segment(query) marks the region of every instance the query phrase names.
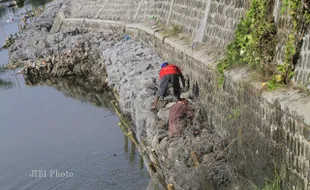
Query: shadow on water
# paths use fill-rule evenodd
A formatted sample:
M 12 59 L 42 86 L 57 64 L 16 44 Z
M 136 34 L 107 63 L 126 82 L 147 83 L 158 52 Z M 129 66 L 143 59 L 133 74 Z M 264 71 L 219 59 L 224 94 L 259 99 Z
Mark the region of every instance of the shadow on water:
M 25 79 L 25 84 L 29 86 L 49 86 L 54 88 L 63 93 L 65 96 L 82 101 L 83 102 L 90 103 L 96 107 L 100 107 L 111 108 L 111 106 L 110 102 L 113 98 L 113 94 L 111 92 L 107 87 L 103 87 L 102 84 L 97 84 L 86 82 L 85 79 L 81 78 L 73 77 L 69 77 L 65 78 L 60 78 L 62 79 L 54 78 L 49 78 L 42 81 L 35 81 L 27 79 Z
M 136 151 L 136 147 L 134 143 L 132 141 L 131 145 L 130 160 L 130 162 L 134 162 L 135 160 Z
M 24 7 L 25 3 L 25 1 L 24 0 L 21 0 L 17 1 L 17 7 L 20 8 Z
M 0 78 L 0 92 L 4 90 L 6 90 L 14 87 L 13 83 L 11 83 L 13 82 L 5 79 Z M 6 70 L 2 67 L 0 65 L 0 77 L 1 75 L 1 74 L 5 73 Z
M 0 78 L 0 93 L 2 90 L 6 90 L 12 88 L 13 88 L 13 83 L 10 81 L 5 80 Z
M 124 152 L 127 153 L 129 149 L 128 146 L 128 138 L 125 134 L 124 137 Z
M 1 18 L 5 17 L 7 12 L 8 12 L 8 9 L 3 7 L 0 7 L 0 18 Z
M 28 1 L 30 5 L 36 7 L 43 6 L 48 3 L 54 1 L 52 0 L 30 0 Z

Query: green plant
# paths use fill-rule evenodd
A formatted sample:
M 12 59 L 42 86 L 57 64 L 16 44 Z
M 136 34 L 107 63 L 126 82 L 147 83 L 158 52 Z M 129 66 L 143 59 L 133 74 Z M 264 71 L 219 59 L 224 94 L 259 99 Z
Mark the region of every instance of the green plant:
M 271 91 L 275 90 L 279 88 L 283 87 L 283 83 L 281 83 L 282 79 L 281 75 L 275 75 L 273 76 L 272 76 L 270 80 L 267 83 L 268 90 Z
M 220 73 L 219 84 L 222 84 L 224 80 L 224 71 L 238 65 L 244 66 L 245 65 L 252 69 L 269 69 L 270 65 L 269 63 L 272 61 L 274 55 L 275 43 L 276 45 L 274 35 L 276 32 L 275 27 L 272 21 L 268 16 L 270 10 L 268 4 L 271 1 L 265 0 L 253 0 L 250 9 L 247 13 L 245 17 L 239 24 L 235 33 L 236 37 L 234 41 L 228 46 L 227 53 L 224 59 L 222 59 L 218 65 L 218 72 Z
M 281 190 L 281 182 L 282 180 L 280 175 L 278 171 L 278 169 L 275 163 L 275 160 L 274 163 L 274 179 L 272 180 L 267 180 L 265 181 L 265 185 L 261 188 L 255 187 L 254 190 Z
M 280 181 L 281 181 L 280 177 L 276 177 L 276 179 L 272 181 L 268 181 L 266 182 L 264 187 L 259 190 L 281 190 L 280 185 Z
M 176 24 L 173 24 L 172 27 L 169 28 L 163 31 L 163 34 L 166 36 L 170 36 L 181 32 L 182 30 L 181 26 Z
M 270 14 L 273 2 L 274 1 L 262 0 L 252 0 L 251 6 L 244 19 L 239 24 L 237 27 L 235 40 L 228 46 L 227 53 L 224 59 L 221 60 L 217 68 L 220 76 L 218 81 L 220 85 L 224 83 L 224 71 L 239 65 L 242 66 L 246 66 L 252 69 L 261 71 L 262 78 L 269 78 L 267 83 L 269 91 L 283 86 L 289 84 L 291 79 L 294 75 L 294 70 L 299 59 L 304 37 L 308 31 L 310 23 L 309 2 L 304 0 L 283 0 L 282 13 L 287 15 L 291 19 L 292 27 L 285 43 L 284 56 L 284 60 L 282 64 L 277 66 L 273 64 L 275 53 L 275 49 L 277 42 L 276 36 L 277 32 L 273 23 L 272 14 Z

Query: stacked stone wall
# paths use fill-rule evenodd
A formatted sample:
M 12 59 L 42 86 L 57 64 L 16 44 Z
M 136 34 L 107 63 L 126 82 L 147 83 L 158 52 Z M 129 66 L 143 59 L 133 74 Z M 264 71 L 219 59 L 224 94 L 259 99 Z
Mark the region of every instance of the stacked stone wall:
M 169 16 L 169 12 L 171 3 L 171 0 L 160 0 L 155 2 L 153 8 L 154 6 L 153 10 L 150 11 L 150 14 L 155 16 L 159 19 L 162 24 L 166 24 L 168 16 Z
M 306 36 L 305 36 L 303 40 L 304 40 L 301 52 L 301 57 L 297 65 L 296 66 L 295 71 L 294 82 L 301 85 L 309 86 L 310 84 L 310 30 Z
M 206 1 L 200 0 L 191 0 L 193 1 L 185 0 L 176 0 L 178 1 L 174 1 L 173 8 L 173 10 L 169 21 L 170 25 L 179 25 L 182 29 L 182 31 L 190 35 L 190 36 L 194 36 L 196 33 L 198 28 L 199 28 L 201 20 L 204 15 L 204 13 L 206 5 Z
M 201 41 L 211 47 L 216 51 L 224 53 L 228 45 L 235 37 L 235 33 L 236 27 L 240 21 L 245 15 L 246 10 L 249 8 L 249 2 L 244 0 L 235 0 L 231 1 L 223 0 L 137 0 L 92 0 L 88 1 L 82 0 L 71 1 L 71 14 L 67 17 L 76 18 L 86 18 L 123 21 L 132 22 L 142 22 L 146 19 L 148 15 L 153 15 L 164 25 L 169 24 L 169 26 L 176 25 L 180 26 L 183 32 L 187 34 L 191 37 L 193 42 Z M 270 5 L 272 10 L 278 33 L 275 60 L 276 64 L 283 64 L 284 60 L 285 48 L 286 41 L 292 27 L 292 23 L 290 17 L 281 13 L 282 5 L 280 0 L 274 0 Z M 305 37 L 301 54 L 301 58 L 296 66 L 295 73 L 293 80 L 295 84 L 307 86 L 310 82 L 310 72 L 309 59 L 310 55 L 309 34 Z
M 235 32 L 237 26 L 240 20 L 244 15 L 246 6 L 245 1 L 240 1 L 236 0 L 232 1 L 226 1 L 222 0 L 220 1 L 212 0 L 209 14 L 204 35 L 204 39 L 203 41 L 211 45 L 216 48 L 221 49 L 226 49 L 227 45 L 232 42 L 235 36 L 234 32 Z
M 67 2 L 69 3 L 71 8 L 71 12 L 70 17 L 73 18 L 77 18 L 80 12 L 80 10 L 85 6 L 83 5 L 87 2 L 84 0 L 75 0 L 74 2 L 74 6 L 72 5 L 72 1 Z
M 167 43 L 163 43 L 160 39 L 141 30 L 136 37 L 145 42 L 151 42 L 149 45 L 154 48 L 163 59 L 178 64 L 185 73 L 190 77 L 194 84 L 197 82 L 199 89 L 199 97 L 204 107 L 208 110 L 209 116 L 206 118 L 210 125 L 214 126 L 220 133 L 230 135 L 231 140 L 238 138 L 237 142 L 232 146 L 231 150 L 234 156 L 231 161 L 235 163 L 238 173 L 250 179 L 256 184 L 264 185 L 266 178 L 270 179 L 275 176 L 275 166 L 283 179 L 283 189 L 310 189 L 309 183 L 310 173 L 309 167 L 310 155 L 310 126 L 303 118 L 294 113 L 290 113 L 289 108 L 284 107 L 277 101 L 271 103 L 264 98 L 253 86 L 236 80 L 235 75 L 240 75 L 240 71 L 228 75 L 223 88 L 219 88 L 217 84 L 218 80 L 214 70 L 210 68 L 202 62 L 194 58 L 183 51 Z
M 138 0 L 125 0 L 127 1 L 121 0 L 109 0 L 109 1 L 105 6 L 104 8 L 100 13 L 97 18 L 99 19 L 108 20 L 118 20 L 129 21 L 133 21 L 134 17 L 138 7 L 138 5 L 140 1 Z
M 101 8 L 100 5 L 105 1 L 101 0 L 91 0 L 89 1 L 84 1 L 80 3 L 79 2 L 79 6 L 74 4 L 76 3 L 74 2 L 72 2 L 71 6 L 76 6 L 76 9 L 73 10 L 75 18 L 94 18 L 96 14 L 100 9 Z
M 153 10 L 154 10 L 155 2 L 154 0 L 142 0 L 142 3 L 138 13 L 137 17 L 135 21 L 139 22 L 143 22 L 143 21 L 148 18 L 147 17 L 149 14 L 150 16 Z

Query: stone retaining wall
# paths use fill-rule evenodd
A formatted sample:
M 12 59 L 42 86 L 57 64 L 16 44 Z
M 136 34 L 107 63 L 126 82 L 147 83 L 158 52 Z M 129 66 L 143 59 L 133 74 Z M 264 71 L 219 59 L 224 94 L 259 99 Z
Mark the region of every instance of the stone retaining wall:
M 72 6 L 70 18 L 83 18 L 109 20 L 114 20 L 130 22 L 141 22 L 145 20 L 148 15 L 153 15 L 164 25 L 177 25 L 181 27 L 183 32 L 187 34 L 191 37 L 193 43 L 198 42 L 202 42 L 207 44 L 217 51 L 223 53 L 228 45 L 235 37 L 234 33 L 237 25 L 244 16 L 246 11 L 249 7 L 248 1 L 242 0 L 235 0 L 231 1 L 223 0 L 158 0 L 95 0 L 90 1 L 80 0 L 76 0 Z M 273 0 L 274 4 L 271 8 L 276 22 L 280 38 L 277 47 L 276 63 L 282 64 L 284 59 L 284 48 L 287 37 L 291 28 L 290 18 L 280 13 L 282 5 L 280 0 Z M 303 47 L 302 56 L 296 67 L 296 74 L 294 78 L 294 84 L 307 86 L 310 81 L 310 76 L 308 66 L 308 52 L 310 49 L 307 45 L 310 37 L 306 35 Z
M 134 25 L 126 25 L 127 30 L 133 32 L 136 38 L 148 44 L 157 51 L 161 58 L 179 65 L 185 73 L 189 75 L 193 85 L 199 86 L 199 99 L 208 111 L 208 123 L 213 126 L 222 134 L 228 134 L 231 139 L 238 139 L 237 143 L 233 145 L 231 150 L 234 156 L 231 161 L 235 163 L 237 171 L 244 176 L 249 178 L 257 184 L 263 185 L 266 178 L 272 178 L 275 173 L 275 166 L 280 170 L 279 172 L 283 178 L 283 189 L 310 189 L 310 172 L 309 168 L 310 156 L 310 116 L 309 112 L 310 104 L 310 97 L 292 89 L 260 93 L 259 89 L 260 83 L 251 82 L 247 82 L 250 77 L 246 71 L 240 70 L 235 70 L 225 74 L 226 78 L 223 88 L 217 85 L 217 79 L 215 67 L 217 62 L 217 55 L 208 55 L 206 50 L 194 51 L 171 39 L 165 39 L 163 44 L 163 37 L 156 33 L 152 30 L 141 25 L 138 24 Z M 107 21 L 92 19 L 75 19 L 64 19 L 61 27 L 82 27 L 98 30 L 103 30 L 112 26 L 120 26 L 124 24 L 120 22 Z M 309 46 L 309 35 L 305 37 L 302 54 L 302 59 L 297 67 L 297 72 L 300 68 L 305 70 L 302 76 L 307 75 L 307 65 Z M 158 4 L 152 4 L 157 10 L 163 19 L 169 15 L 168 1 L 157 1 Z M 243 8 L 236 4 L 232 4 L 239 10 L 234 13 L 228 13 L 233 11 L 225 7 L 227 17 L 236 18 L 241 15 Z M 145 2 L 140 5 L 148 13 Z M 220 5 L 210 5 L 216 7 L 218 12 Z M 215 36 L 220 35 L 219 32 L 213 32 Z M 216 20 L 207 22 L 217 24 Z M 214 8 L 210 8 L 211 13 Z M 219 2 L 223 4 L 224 0 Z
M 256 184 L 263 185 L 266 178 L 272 178 L 274 175 L 275 164 L 280 171 L 284 181 L 283 185 L 283 189 L 310 189 L 309 183 L 310 173 L 309 167 L 310 155 L 310 128 L 309 123 L 296 113 L 291 113 L 290 105 L 282 106 L 288 102 L 282 101 L 280 97 L 279 101 L 270 101 L 270 96 L 276 98 L 277 94 L 265 94 L 261 95 L 253 85 L 242 82 L 247 74 L 240 71 L 236 71 L 227 74 L 227 78 L 223 88 L 217 87 L 217 77 L 211 66 L 194 57 L 189 53 L 168 42 L 163 44 L 161 39 L 147 32 L 140 30 L 137 34 L 136 38 L 146 42 L 152 42 L 148 44 L 154 48 L 161 57 L 170 62 L 177 63 L 182 68 L 185 73 L 189 75 L 193 82 L 198 84 L 200 90 L 199 95 L 201 101 L 209 113 L 208 122 L 216 128 L 222 134 L 228 131 L 231 139 L 238 138 L 238 142 L 232 148 L 235 157 L 232 161 L 236 165 L 238 172 L 251 179 Z

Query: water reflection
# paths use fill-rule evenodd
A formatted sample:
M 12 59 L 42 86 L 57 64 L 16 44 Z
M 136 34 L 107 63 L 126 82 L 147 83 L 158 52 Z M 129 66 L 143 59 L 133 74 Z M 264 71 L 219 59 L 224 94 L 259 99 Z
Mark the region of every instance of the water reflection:
M 24 7 L 25 1 L 24 0 L 20 0 L 18 1 L 17 2 L 17 7 L 20 8 Z
M 25 81 L 26 85 L 31 86 L 49 86 L 54 88 L 61 92 L 66 96 L 70 97 L 74 99 L 77 99 L 83 102 L 91 103 L 97 107 L 101 107 L 110 108 L 111 106 L 110 102 L 113 98 L 113 94 L 105 87 L 101 85 L 103 84 L 98 84 L 85 82 L 85 78 L 70 77 L 66 77 L 68 78 L 49 78 L 39 81 L 32 79 L 25 79 Z
M 13 83 L 10 81 L 5 80 L 0 78 L 0 92 L 4 90 L 11 89 L 9 88 L 13 88 Z
M 34 9 L 39 7 L 43 7 L 48 3 L 53 1 L 51 0 L 31 0 L 27 1 L 23 0 L 19 0 L 16 5 L 7 7 L 7 2 L 1 3 L 0 1 L 0 17 L 1 21 L 4 17 L 6 21 L 7 20 L 11 17 L 15 20 L 14 17 L 19 16 L 21 15 L 18 15 L 21 10 L 26 9 L 23 11 L 29 11 L 32 9 Z M 14 20 L 10 20 L 10 24 L 12 21 Z M 8 2 L 10 2 L 9 0 Z
M 139 153 L 135 159 L 131 158 L 133 147 L 129 137 L 125 137 L 117 125 L 119 121 L 113 112 L 90 105 L 108 105 L 110 94 L 82 80 L 76 79 L 50 79 L 43 82 L 27 83 L 35 87 L 31 88 L 24 86 L 21 76 L 17 76 L 20 81 L 21 91 L 17 91 L 17 83 L 11 73 L 6 73 L 0 77 L 13 82 L 14 88 L 2 92 L 0 102 L 0 118 L 1 122 L 0 129 L 0 189 L 26 189 L 31 186 L 31 190 L 39 190 L 51 188 L 60 189 L 136 189 L 137 185 L 141 189 L 145 189 L 149 181 L 149 177 L 145 168 L 141 168 L 139 161 Z M 67 170 L 74 173 L 74 178 L 59 179 L 55 178 L 41 178 L 33 179 L 28 177 L 30 171 L 37 168 Z M 53 88 L 43 87 L 39 85 L 47 85 Z M 86 84 L 80 84 L 76 81 L 82 81 Z M 127 151 L 124 147 L 127 140 Z M 64 97 L 63 93 L 71 98 Z M 87 102 L 81 105 L 80 101 Z M 79 100 L 75 102 L 72 98 Z
M 36 7 L 43 6 L 48 3 L 54 1 L 52 0 L 29 0 L 29 4 L 32 6 Z
M 102 87 L 102 83 L 96 84 L 92 83 L 91 86 L 87 81 L 86 83 L 84 78 L 70 77 L 65 78 L 48 78 L 41 80 L 37 80 L 33 78 L 31 79 L 25 79 L 26 85 L 31 86 L 49 86 L 54 88 L 61 92 L 66 96 L 76 99 L 81 100 L 79 101 L 90 103 L 98 107 L 111 108 L 111 100 L 114 98 L 112 93 L 106 87 Z M 131 141 L 127 135 L 128 131 L 123 128 L 121 128 L 124 133 L 124 152 L 129 155 L 129 163 L 135 163 L 136 161 L 137 151 L 135 143 Z M 140 169 L 143 170 L 143 161 L 141 157 L 139 161 L 140 163 Z
M 144 156 L 140 155 L 140 160 L 139 158 L 140 162 L 140 169 L 141 171 L 144 167 L 144 162 L 143 157 Z
M 128 136 L 126 135 L 124 135 L 124 152 L 127 153 L 129 149 L 128 148 Z
M 135 142 L 134 144 L 131 140 L 131 147 L 130 158 L 130 162 L 134 162 L 135 161 L 136 151 L 136 147 Z
M 1 18 L 5 17 L 8 11 L 8 9 L 3 7 L 1 7 L 0 10 L 0 18 Z

